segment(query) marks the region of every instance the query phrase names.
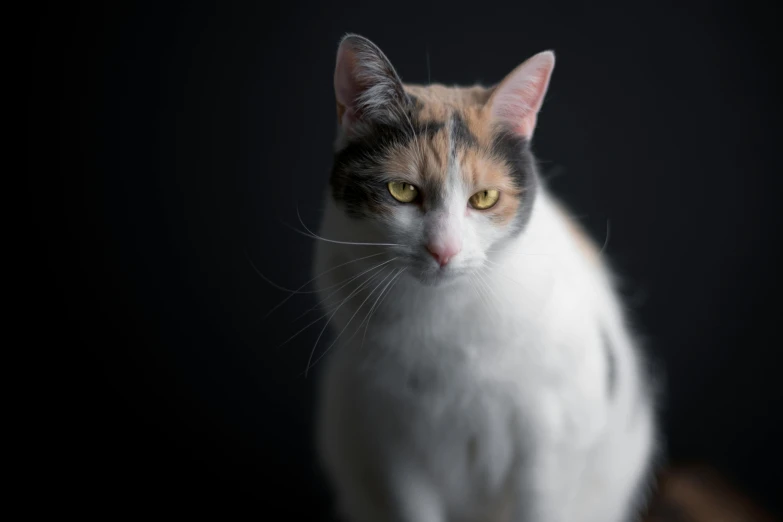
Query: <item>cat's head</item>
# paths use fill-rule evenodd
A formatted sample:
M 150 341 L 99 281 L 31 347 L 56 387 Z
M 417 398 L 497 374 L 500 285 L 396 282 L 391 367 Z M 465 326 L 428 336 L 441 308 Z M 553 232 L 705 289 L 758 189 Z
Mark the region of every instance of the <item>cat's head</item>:
M 489 252 L 502 248 L 503 244 L 523 231 L 530 216 L 539 181 L 530 142 L 554 65 L 554 54 L 548 51 L 535 55 L 513 70 L 502 82 L 490 88 L 405 85 L 380 49 L 364 37 L 349 35 L 342 40 L 338 49 L 334 80 L 339 130 L 330 185 L 334 202 L 368 238 L 393 245 L 394 254 L 409 267 L 409 272 L 425 282 L 444 282 L 481 267 Z

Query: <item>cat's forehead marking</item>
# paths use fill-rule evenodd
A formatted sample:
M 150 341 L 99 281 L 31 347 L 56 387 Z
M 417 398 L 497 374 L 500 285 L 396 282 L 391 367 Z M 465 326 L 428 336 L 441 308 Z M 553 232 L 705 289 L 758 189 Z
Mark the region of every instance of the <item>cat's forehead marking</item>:
M 357 216 L 365 214 L 387 214 L 393 209 L 378 188 L 391 179 L 405 180 L 421 190 L 425 210 L 433 210 L 458 204 L 467 207 L 468 198 L 476 191 L 494 189 L 502 193 L 499 202 L 483 214 L 498 224 L 517 223 L 520 230 L 527 220 L 535 186 L 534 166 L 529 153 L 524 151 L 525 143 L 509 135 L 499 134 L 493 125 L 488 105 L 492 90 L 479 87 L 447 87 L 435 84 L 427 86 L 408 85 L 404 87 L 412 103 L 410 113 L 397 125 L 377 125 L 370 128 L 371 132 L 349 142 L 347 146 L 338 151 L 332 180 L 335 198 L 343 202 L 347 210 Z
M 452 154 L 456 154 L 457 148 L 468 147 L 478 147 L 478 139 L 466 122 L 465 118 L 459 111 L 454 111 L 451 115 L 451 142 Z
M 462 114 L 455 109 L 445 115 L 446 120 L 439 123 L 439 131 L 419 136 L 409 144 L 405 151 L 401 151 L 401 155 L 409 160 L 413 170 L 422 184 L 427 186 L 429 193 L 445 196 L 448 188 L 450 192 L 461 185 L 463 174 L 461 152 L 467 149 L 478 147 L 478 140 L 468 126 Z M 399 155 L 395 162 L 400 161 Z
M 468 191 L 495 189 L 500 191 L 503 196 L 492 212 L 488 213 L 492 220 L 501 223 L 509 223 L 517 216 L 521 205 L 520 196 L 523 190 L 509 165 L 505 152 L 495 147 L 495 136 L 485 107 L 492 91 L 479 87 L 462 88 L 458 87 L 451 88 L 436 84 L 428 86 L 406 86 L 407 93 L 415 99 L 416 117 L 420 121 L 437 122 L 440 127 L 437 133 L 425 138 L 428 145 L 425 149 L 432 157 L 426 161 L 426 168 L 418 169 L 419 182 L 426 193 L 436 196 L 435 205 L 442 204 L 450 192 L 459 198 L 468 197 L 472 194 L 456 194 L 463 188 Z
M 427 86 L 411 85 L 405 85 L 406 92 L 415 100 L 416 110 L 416 117 L 423 122 L 437 122 L 448 127 L 459 138 L 464 138 L 463 144 L 472 146 L 487 145 L 491 137 L 491 127 L 488 122 L 488 115 L 485 107 L 493 90 L 479 86 L 469 87 L 448 87 L 437 84 Z

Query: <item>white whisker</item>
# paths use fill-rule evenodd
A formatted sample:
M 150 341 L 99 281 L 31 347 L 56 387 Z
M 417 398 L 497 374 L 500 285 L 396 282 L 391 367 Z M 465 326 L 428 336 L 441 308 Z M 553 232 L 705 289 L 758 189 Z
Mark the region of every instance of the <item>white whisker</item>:
M 311 326 L 329 315 L 329 313 L 327 312 L 310 323 L 298 331 L 287 339 L 282 343 L 275 348 L 278 349 L 283 346 L 296 337 L 304 331 Z
M 402 267 L 397 273 L 387 284 L 381 292 L 373 305 L 370 309 L 363 323 L 366 321 L 364 333 L 362 339 L 362 348 L 364 343 L 370 320 L 374 311 L 378 309 L 378 308 L 385 298 L 391 291 L 394 286 L 394 283 L 398 278 L 408 267 Z M 361 329 L 362 323 L 360 323 L 355 333 L 360 329 Z M 389 289 L 387 293 L 387 288 Z
M 278 349 L 296 337 L 300 334 L 305 330 L 325 317 L 329 316 L 330 311 L 327 312 L 305 326 L 298 331 L 287 339 L 282 343 L 276 347 Z M 354 294 L 354 293 L 359 291 L 367 285 L 371 280 L 375 278 L 378 274 L 372 274 L 374 275 L 361 283 L 354 291 L 355 292 L 351 294 L 345 299 L 347 300 L 351 298 Z
M 484 262 L 488 263 L 493 266 L 489 266 L 486 268 L 490 268 L 496 271 L 500 275 L 521 286 L 524 287 L 524 285 L 500 271 L 501 265 L 498 263 L 488 259 L 484 259 Z
M 515 252 L 515 254 L 523 256 L 549 256 L 552 254 L 543 253 L 539 253 L 519 252 Z M 500 251 L 496 249 L 489 249 L 485 252 L 488 254 Z
M 314 277 L 295 290 L 286 289 L 274 283 L 267 278 L 259 271 L 248 257 L 248 259 L 258 275 L 263 279 L 276 288 L 291 294 L 284 299 L 284 300 L 267 312 L 265 318 L 267 317 L 286 302 L 292 297 L 297 294 L 309 294 L 318 293 L 318 291 L 302 291 L 302 289 L 322 276 L 343 266 L 376 256 L 384 254 L 384 252 L 379 252 L 370 255 L 348 261 L 329 269 Z M 328 287 L 324 289 L 332 288 Z
M 318 336 L 311 351 L 310 355 L 308 359 L 306 368 L 304 373 L 306 378 L 308 375 L 314 353 L 317 346 L 327 327 L 331 320 L 347 301 L 362 289 L 372 278 L 370 278 L 361 285 L 356 289 L 352 291 L 332 313 L 324 326 Z M 395 258 L 389 261 L 393 261 Z
M 483 281 L 485 289 L 488 295 L 495 300 L 495 304 L 494 308 L 500 313 L 500 309 L 497 306 L 501 304 L 499 297 L 490 284 L 490 282 L 487 278 L 486 272 L 480 270 L 476 272 L 476 274 L 479 280 Z
M 599 252 L 599 257 L 604 252 L 608 244 L 610 235 L 610 222 L 607 218 L 606 227 L 606 234 L 604 243 L 602 247 Z
M 341 331 L 319 357 L 313 362 L 311 367 L 318 363 L 329 351 L 334 346 L 350 324 L 359 311 L 374 293 L 394 272 L 393 268 L 373 289 L 365 298 L 349 319 Z
M 476 294 L 478 299 L 478 300 L 482 302 L 482 304 L 486 305 L 486 303 L 483 297 L 480 292 L 479 292 L 477 283 L 475 278 L 473 274 L 468 274 L 470 283 L 472 288 Z
M 326 290 L 335 286 L 340 285 L 337 289 L 331 292 L 312 307 L 307 310 L 295 319 L 295 321 L 322 305 L 331 297 L 354 280 L 369 272 L 379 268 L 399 258 L 395 257 L 372 267 L 350 278 L 346 281 L 331 286 L 323 289 Z
M 486 283 L 482 279 L 479 272 L 477 272 L 473 275 L 476 281 L 479 289 L 483 296 L 488 308 L 492 308 L 492 305 L 489 294 L 486 288 Z
M 304 223 L 299 212 L 298 205 L 297 207 L 297 216 L 301 225 L 304 227 L 307 233 L 301 231 L 288 225 L 291 228 L 301 234 L 309 237 L 331 243 L 356 246 L 402 246 L 395 243 L 375 243 L 353 242 L 341 241 L 324 238 L 312 232 Z

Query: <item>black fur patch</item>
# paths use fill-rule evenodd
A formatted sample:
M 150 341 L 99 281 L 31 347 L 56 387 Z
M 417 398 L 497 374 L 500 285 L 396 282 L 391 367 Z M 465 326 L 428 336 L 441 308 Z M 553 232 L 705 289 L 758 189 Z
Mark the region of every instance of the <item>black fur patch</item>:
M 519 210 L 515 220 L 515 225 L 518 233 L 524 228 L 530 218 L 538 185 L 538 176 L 535 164 L 535 158 L 530 148 L 529 141 L 513 133 L 506 131 L 501 131 L 495 134 L 491 147 L 492 153 L 506 162 L 510 170 L 510 174 L 516 186 L 521 190 Z
M 461 115 L 456 111 L 452 116 L 452 126 L 451 130 L 452 134 L 452 139 L 455 147 L 475 147 L 478 145 L 478 141 L 476 137 L 469 129 Z
M 386 205 L 392 201 L 385 184 L 386 175 L 381 168 L 390 150 L 408 146 L 417 136 L 430 137 L 442 129 L 445 124 L 437 122 L 428 122 L 424 125 L 412 118 L 401 125 L 375 124 L 363 135 L 355 138 L 335 154 L 330 182 L 334 199 L 344 207 L 348 215 L 359 218 L 372 214 L 382 212 Z

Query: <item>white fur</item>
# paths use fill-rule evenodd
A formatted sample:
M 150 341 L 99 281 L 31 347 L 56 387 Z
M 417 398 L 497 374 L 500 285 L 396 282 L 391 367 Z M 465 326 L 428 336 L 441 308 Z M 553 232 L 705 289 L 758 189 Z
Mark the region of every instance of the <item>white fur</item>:
M 320 453 L 346 519 L 352 522 L 464 522 L 515 521 L 620 522 L 632 515 L 654 444 L 654 414 L 642 380 L 639 360 L 606 269 L 589 262 L 578 248 L 552 198 L 543 188 L 537 197 L 528 227 L 518 236 L 491 246 L 479 238 L 493 236 L 492 225 L 471 214 L 462 219 L 464 250 L 455 260 L 454 277 L 435 285 L 422 283 L 417 276 L 423 269 L 413 261 L 401 258 L 367 273 L 379 275 L 333 315 L 334 332 L 344 332 L 324 363 L 318 436 Z M 320 234 L 329 239 L 399 243 L 402 232 L 393 227 L 407 228 L 414 240 L 402 247 L 349 246 L 319 241 L 315 265 L 317 273 L 376 251 L 389 252 L 337 269 L 318 279 L 323 299 L 343 281 L 383 261 L 409 252 L 417 242 L 414 220 L 403 211 L 392 223 L 375 224 L 351 220 L 329 198 Z M 615 351 L 618 381 L 613 398 L 607 395 L 607 364 L 600 333 L 603 325 Z M 340 304 L 363 276 L 327 300 Z M 385 294 L 368 323 L 362 321 L 384 289 Z M 486 266 L 478 280 L 475 267 Z
M 388 212 L 363 219 L 349 219 L 329 194 L 315 261 L 317 286 L 337 338 L 325 364 L 320 397 L 318 439 L 321 456 L 347 522 L 622 522 L 635 514 L 654 445 L 654 414 L 635 346 L 606 268 L 583 254 L 546 188 L 539 188 L 528 224 L 515 236 L 513 224 L 500 225 L 466 204 L 471 195 L 488 187 L 469 186 L 453 149 L 438 205 L 389 205 Z M 348 107 L 342 127 L 361 125 L 352 118 L 357 111 L 381 121 L 390 118 L 398 80 L 380 51 L 364 40 L 346 39 L 341 45 L 335 79 L 338 102 Z M 491 103 L 493 118 L 529 138 L 555 62 L 553 53 L 540 53 L 515 70 L 498 88 Z M 459 252 L 442 268 L 427 251 L 427 245 L 459 247 Z M 613 394 L 608 393 L 605 336 L 613 350 L 617 380 Z M 393 173 L 399 179 L 415 183 L 415 171 Z M 341 133 L 338 148 L 346 142 Z

